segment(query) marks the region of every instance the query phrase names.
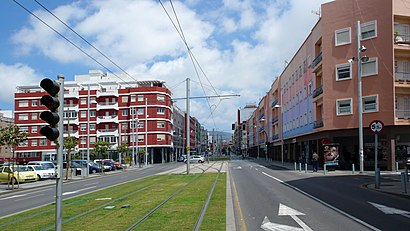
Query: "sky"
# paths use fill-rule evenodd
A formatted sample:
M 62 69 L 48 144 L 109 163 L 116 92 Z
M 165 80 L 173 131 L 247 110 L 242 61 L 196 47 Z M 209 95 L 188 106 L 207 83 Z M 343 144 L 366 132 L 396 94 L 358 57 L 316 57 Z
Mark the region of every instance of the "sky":
M 268 92 L 273 80 L 283 72 L 285 61 L 290 61 L 320 17 L 316 13 L 322 4 L 331 0 L 184 0 L 178 1 L 160 0 L 104 0 L 70 1 L 56 0 L 52 1 L 40 0 L 1 0 L 0 8 L 0 110 L 14 110 L 14 94 L 18 85 L 38 84 L 42 78 L 56 79 L 58 74 L 64 74 L 66 81 L 74 80 L 74 75 L 86 74 L 91 70 L 119 73 L 125 71 L 137 80 L 163 80 L 171 90 L 174 98 L 182 98 L 186 96 L 186 79 L 190 77 L 191 97 L 199 97 L 225 95 L 241 95 L 238 97 L 217 97 L 208 99 L 200 98 L 191 100 L 190 113 L 208 130 L 231 132 L 231 125 L 237 118 L 237 110 L 248 104 L 258 104 L 260 99 Z M 88 42 L 83 40 L 46 10 L 47 9 Z M 185 101 L 177 101 L 176 106 L 185 111 Z M 92 48 L 89 43 L 98 49 L 104 56 Z M 75 47 L 72 43 L 83 50 L 85 54 Z M 41 21 L 32 15 L 28 11 L 37 16 Z M 188 52 L 187 45 L 193 55 Z

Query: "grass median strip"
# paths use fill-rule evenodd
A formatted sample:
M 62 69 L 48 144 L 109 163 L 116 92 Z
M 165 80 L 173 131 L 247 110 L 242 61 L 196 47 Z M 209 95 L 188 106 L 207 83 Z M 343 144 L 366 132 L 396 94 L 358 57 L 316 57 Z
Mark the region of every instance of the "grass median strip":
M 198 175 L 163 175 L 150 177 L 101 190 L 85 195 L 63 201 L 63 230 L 69 230 L 77 229 L 84 230 L 96 230 L 100 229 L 123 230 L 127 228 L 160 203 Z M 208 173 L 202 175 L 173 199 L 163 206 L 171 211 L 165 212 L 170 215 L 169 219 L 180 221 L 184 221 L 186 214 L 193 214 L 192 225 L 186 229 L 192 229 L 193 226 L 215 178 L 215 174 Z M 0 230 L 41 230 L 54 229 L 55 217 L 55 205 L 47 205 L 42 207 L 2 219 L 0 221 Z M 166 219 L 161 219 L 156 222 L 158 226 L 142 230 L 169 230 L 163 228 L 171 223 Z M 95 200 L 100 198 L 113 198 L 110 200 Z M 103 208 L 107 206 L 116 206 L 109 210 Z M 172 209 L 181 210 L 185 212 L 172 212 Z M 225 210 L 223 210 L 221 216 L 225 217 Z M 143 222 L 142 225 L 150 222 Z M 138 226 L 136 230 L 141 230 Z M 179 228 L 173 230 L 182 230 Z

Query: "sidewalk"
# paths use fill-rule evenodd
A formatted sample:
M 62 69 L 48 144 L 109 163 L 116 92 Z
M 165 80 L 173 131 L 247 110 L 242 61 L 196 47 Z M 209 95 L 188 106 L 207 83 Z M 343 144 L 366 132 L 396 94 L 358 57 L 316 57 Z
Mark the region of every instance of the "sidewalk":
M 401 171 L 402 173 L 405 170 L 400 170 L 399 172 L 385 171 L 380 172 L 381 177 L 380 188 L 378 189 L 375 188 L 375 182 L 369 182 L 364 185 L 367 189 L 376 191 L 384 193 L 393 194 L 399 196 L 410 198 L 410 186 L 409 179 L 406 183 L 407 187 L 407 193 L 403 193 L 403 184 L 400 180 Z M 356 170 L 354 173 L 350 170 L 337 170 L 324 172 L 323 167 L 317 172 L 314 173 L 311 164 L 308 168 L 306 174 L 314 174 L 317 176 L 321 175 L 324 176 L 336 176 L 345 175 L 343 176 L 352 175 L 363 175 L 374 176 L 374 171 L 366 171 L 362 173 Z M 257 163 L 272 165 L 278 167 L 282 167 L 289 170 L 295 170 L 295 163 L 285 162 L 283 164 L 279 161 L 267 161 L 264 159 L 260 159 L 258 160 L 254 159 Z M 303 167 L 300 171 L 298 166 L 300 165 L 296 164 L 296 171 L 303 173 L 305 173 L 305 169 Z

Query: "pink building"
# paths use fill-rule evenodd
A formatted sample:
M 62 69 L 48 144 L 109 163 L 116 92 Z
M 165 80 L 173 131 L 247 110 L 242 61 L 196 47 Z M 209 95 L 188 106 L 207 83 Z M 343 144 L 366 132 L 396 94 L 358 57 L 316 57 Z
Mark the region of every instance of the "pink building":
M 358 65 L 361 64 L 363 122 L 364 164 L 367 169 L 374 168 L 374 136 L 368 127 L 373 120 L 382 120 L 386 128 L 379 136 L 379 164 L 382 169 L 394 169 L 395 163 L 410 154 L 410 64 L 410 9 L 403 0 L 363 0 L 351 1 L 337 0 L 322 5 L 320 18 L 285 69 L 274 82 L 269 92 L 261 101 L 252 118 L 249 134 L 256 134 L 262 141 L 254 140 L 249 153 L 254 156 L 261 153 L 259 144 L 268 141 L 267 158 L 279 160 L 284 157 L 285 161 L 297 161 L 302 155 L 310 159 L 313 152 L 323 154 L 324 143 L 332 143 L 338 146 L 340 155 L 339 162 L 340 167 L 350 168 L 352 162 L 358 166 L 359 154 L 358 123 L 359 119 L 358 106 Z M 361 52 L 361 57 L 369 57 L 365 62 L 358 62 L 357 31 L 356 24 L 360 20 L 360 44 L 366 47 L 366 51 Z M 267 134 L 266 139 L 261 135 L 258 127 L 263 126 Z M 283 140 L 284 154 L 280 151 Z M 255 137 L 249 137 L 249 143 Z M 320 155 L 323 164 L 323 155 Z

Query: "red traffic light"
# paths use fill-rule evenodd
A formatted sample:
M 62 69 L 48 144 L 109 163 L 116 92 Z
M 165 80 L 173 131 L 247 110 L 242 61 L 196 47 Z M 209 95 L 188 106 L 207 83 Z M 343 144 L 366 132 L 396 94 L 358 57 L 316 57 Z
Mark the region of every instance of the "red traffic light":
M 45 78 L 40 82 L 40 86 L 48 93 L 52 96 L 56 96 L 60 89 L 60 87 L 58 83 L 57 82 L 47 78 Z

